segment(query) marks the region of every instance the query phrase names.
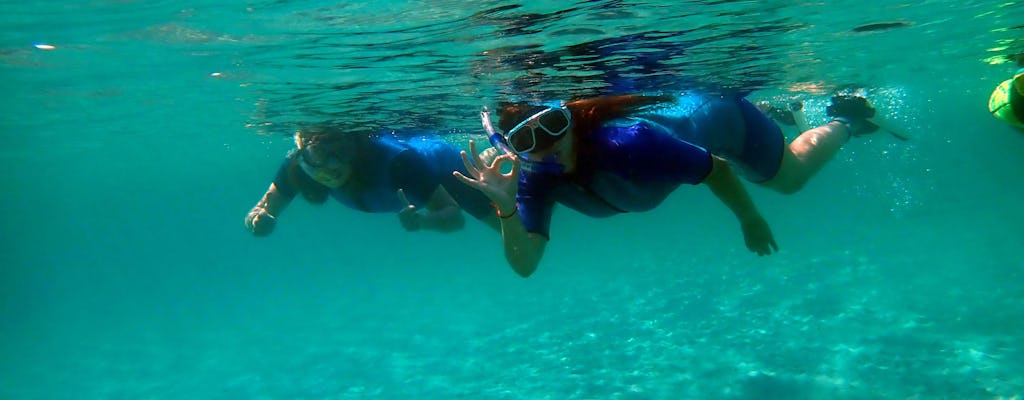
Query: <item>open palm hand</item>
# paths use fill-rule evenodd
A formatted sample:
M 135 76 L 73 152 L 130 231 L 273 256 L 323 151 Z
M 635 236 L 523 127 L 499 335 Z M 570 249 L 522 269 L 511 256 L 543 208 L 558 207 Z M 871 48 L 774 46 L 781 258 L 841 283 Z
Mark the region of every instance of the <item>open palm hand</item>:
M 461 154 L 468 176 L 463 174 L 458 170 L 453 173 L 455 177 L 465 184 L 482 192 L 501 210 L 506 210 L 513 208 L 518 187 L 518 179 L 520 170 L 519 159 L 513 154 L 503 154 L 488 162 L 477 151 L 474 140 L 469 142 L 470 150 L 469 155 L 464 150 Z M 501 172 L 506 161 L 512 163 L 511 170 L 507 172 Z

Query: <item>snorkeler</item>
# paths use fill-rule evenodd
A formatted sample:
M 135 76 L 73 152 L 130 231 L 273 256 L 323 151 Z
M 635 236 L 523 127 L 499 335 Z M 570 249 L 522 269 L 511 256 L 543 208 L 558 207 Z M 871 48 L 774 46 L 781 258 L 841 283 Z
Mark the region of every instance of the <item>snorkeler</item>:
M 999 84 L 992 93 L 989 100 L 988 107 L 989 111 L 997 118 L 1018 129 L 1024 129 L 1024 52 L 1014 56 L 1018 68 L 1013 77 Z
M 494 203 L 499 216 L 506 259 L 517 274 L 526 277 L 535 272 L 547 243 L 554 204 L 560 203 L 591 217 L 606 217 L 620 213 L 648 211 L 656 207 L 681 184 L 706 184 L 715 196 L 733 212 L 739 222 L 748 250 L 763 256 L 779 250 L 771 230 L 742 185 L 734 169 L 747 180 L 786 194 L 798 192 L 850 139 L 879 129 L 868 120 L 875 111 L 864 97 L 834 95 L 827 110 L 831 122 L 804 132 L 787 145 L 779 127 L 755 106 L 742 97 L 688 94 L 679 96 L 617 96 L 587 99 L 558 105 L 503 104 L 498 111 L 501 135 L 492 128 L 487 111 L 480 115 L 494 145 L 506 153 L 489 162 L 475 155 L 475 143 L 470 143 L 470 154 L 462 154 L 468 175 L 460 171 L 453 172 L 463 182 L 485 193 Z M 512 163 L 511 171 L 505 172 L 504 163 Z
M 406 231 L 429 230 L 448 232 L 464 227 L 463 210 L 496 229 L 498 223 L 488 199 L 480 193 L 457 182 L 451 175 L 452 169 L 463 170 L 458 148 L 435 135 L 420 135 L 401 140 L 390 134 L 375 135 L 364 132 L 348 132 L 334 125 L 317 125 L 298 131 L 295 136 L 296 147 L 284 160 L 268 190 L 245 218 L 245 227 L 256 236 L 267 236 L 275 228 L 277 218 L 298 193 L 313 204 L 323 204 L 329 196 L 352 209 L 373 213 L 397 213 L 400 223 Z

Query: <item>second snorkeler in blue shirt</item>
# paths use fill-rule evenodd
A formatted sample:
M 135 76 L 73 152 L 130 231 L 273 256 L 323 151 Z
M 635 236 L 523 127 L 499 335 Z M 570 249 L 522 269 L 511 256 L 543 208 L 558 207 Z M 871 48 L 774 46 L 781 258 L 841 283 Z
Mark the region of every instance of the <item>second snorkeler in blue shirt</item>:
M 256 236 L 268 235 L 276 224 L 276 219 L 297 194 L 316 205 L 331 198 L 355 210 L 373 213 L 397 213 L 401 224 L 407 231 L 430 230 L 446 232 L 460 229 L 464 226 L 463 210 L 488 224 L 496 227 L 498 223 L 488 199 L 480 193 L 457 182 L 451 174 L 452 169 L 462 170 L 460 149 L 435 135 L 418 133 L 398 136 L 387 133 L 350 132 L 333 125 L 318 125 L 301 129 L 295 136 L 296 148 L 286 157 L 269 189 L 244 219 L 246 228 Z
M 549 227 L 554 204 L 558 202 L 589 216 L 598 217 L 653 209 L 680 185 L 704 183 L 738 217 L 747 247 L 761 256 L 778 250 L 773 234 L 732 169 L 736 168 L 745 179 L 787 194 L 797 192 L 850 138 L 879 128 L 865 119 L 875 112 L 863 97 L 835 96 L 828 112 L 835 119 L 827 124 L 807 131 L 787 145 L 779 127 L 743 97 L 692 94 L 679 96 L 617 96 L 582 100 L 555 106 L 520 104 L 503 105 L 499 111 L 501 135 L 491 127 L 487 113 L 483 114 L 485 128 L 492 129 L 492 141 L 508 152 L 491 161 L 476 156 L 475 144 L 470 142 L 470 155 L 462 154 L 468 173 L 454 172 L 462 181 L 486 194 L 498 209 L 506 258 L 517 273 L 527 277 L 535 271 L 549 238 Z M 502 170 L 505 162 L 512 162 L 510 173 Z

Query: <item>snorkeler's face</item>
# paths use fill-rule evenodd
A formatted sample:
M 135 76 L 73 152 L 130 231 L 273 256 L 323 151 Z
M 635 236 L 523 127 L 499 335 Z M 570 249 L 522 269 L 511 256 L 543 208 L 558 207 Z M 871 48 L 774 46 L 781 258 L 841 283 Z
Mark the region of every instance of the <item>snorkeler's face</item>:
M 553 163 L 562 165 L 564 172 L 573 172 L 575 164 L 575 149 L 573 145 L 572 130 L 568 129 L 558 140 L 543 148 L 538 148 L 522 154 L 526 161 L 531 162 Z
M 324 141 L 318 135 L 306 140 L 298 139 L 299 147 L 299 165 L 307 175 L 319 183 L 330 188 L 336 188 L 345 184 L 351 174 L 351 166 L 345 154 Z
M 348 180 L 351 174 L 351 168 L 346 164 L 330 167 L 313 167 L 304 161 L 300 159 L 299 163 L 304 172 L 317 182 L 329 188 L 337 188 L 343 186 Z

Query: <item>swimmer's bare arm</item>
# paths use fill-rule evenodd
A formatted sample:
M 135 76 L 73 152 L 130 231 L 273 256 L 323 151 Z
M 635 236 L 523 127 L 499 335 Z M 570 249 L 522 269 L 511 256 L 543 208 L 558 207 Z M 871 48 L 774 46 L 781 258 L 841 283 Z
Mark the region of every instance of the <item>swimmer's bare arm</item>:
M 749 195 L 738 178 L 725 161 L 712 155 L 713 161 L 712 170 L 703 182 L 711 189 L 712 193 L 730 209 L 740 222 L 746 245 L 749 250 L 760 255 L 770 255 L 774 251 L 778 251 L 778 247 L 773 236 L 770 228 L 765 220 L 760 214 Z
M 507 218 L 500 218 L 503 246 L 506 259 L 515 272 L 522 277 L 529 277 L 537 268 L 542 257 L 548 240 L 545 236 L 527 231 L 515 209 L 515 204 L 510 205 L 499 205 L 499 215 L 511 215 Z
M 245 227 L 256 236 L 266 236 L 270 234 L 276 225 L 276 217 L 287 207 L 292 198 L 284 196 L 280 193 L 275 183 L 272 183 L 261 199 L 250 211 L 247 215 L 245 221 Z
M 535 271 L 543 255 L 547 240 L 543 235 L 527 232 L 519 216 L 515 199 L 518 188 L 519 162 L 513 154 L 504 154 L 488 162 L 477 153 L 475 143 L 470 140 L 470 151 L 472 158 L 466 152 L 462 152 L 462 157 L 469 176 L 464 175 L 458 171 L 452 172 L 460 181 L 484 193 L 493 203 L 499 216 L 503 247 L 506 259 L 515 272 L 523 277 L 528 277 Z M 506 162 L 512 162 L 511 172 L 502 173 L 502 165 Z

